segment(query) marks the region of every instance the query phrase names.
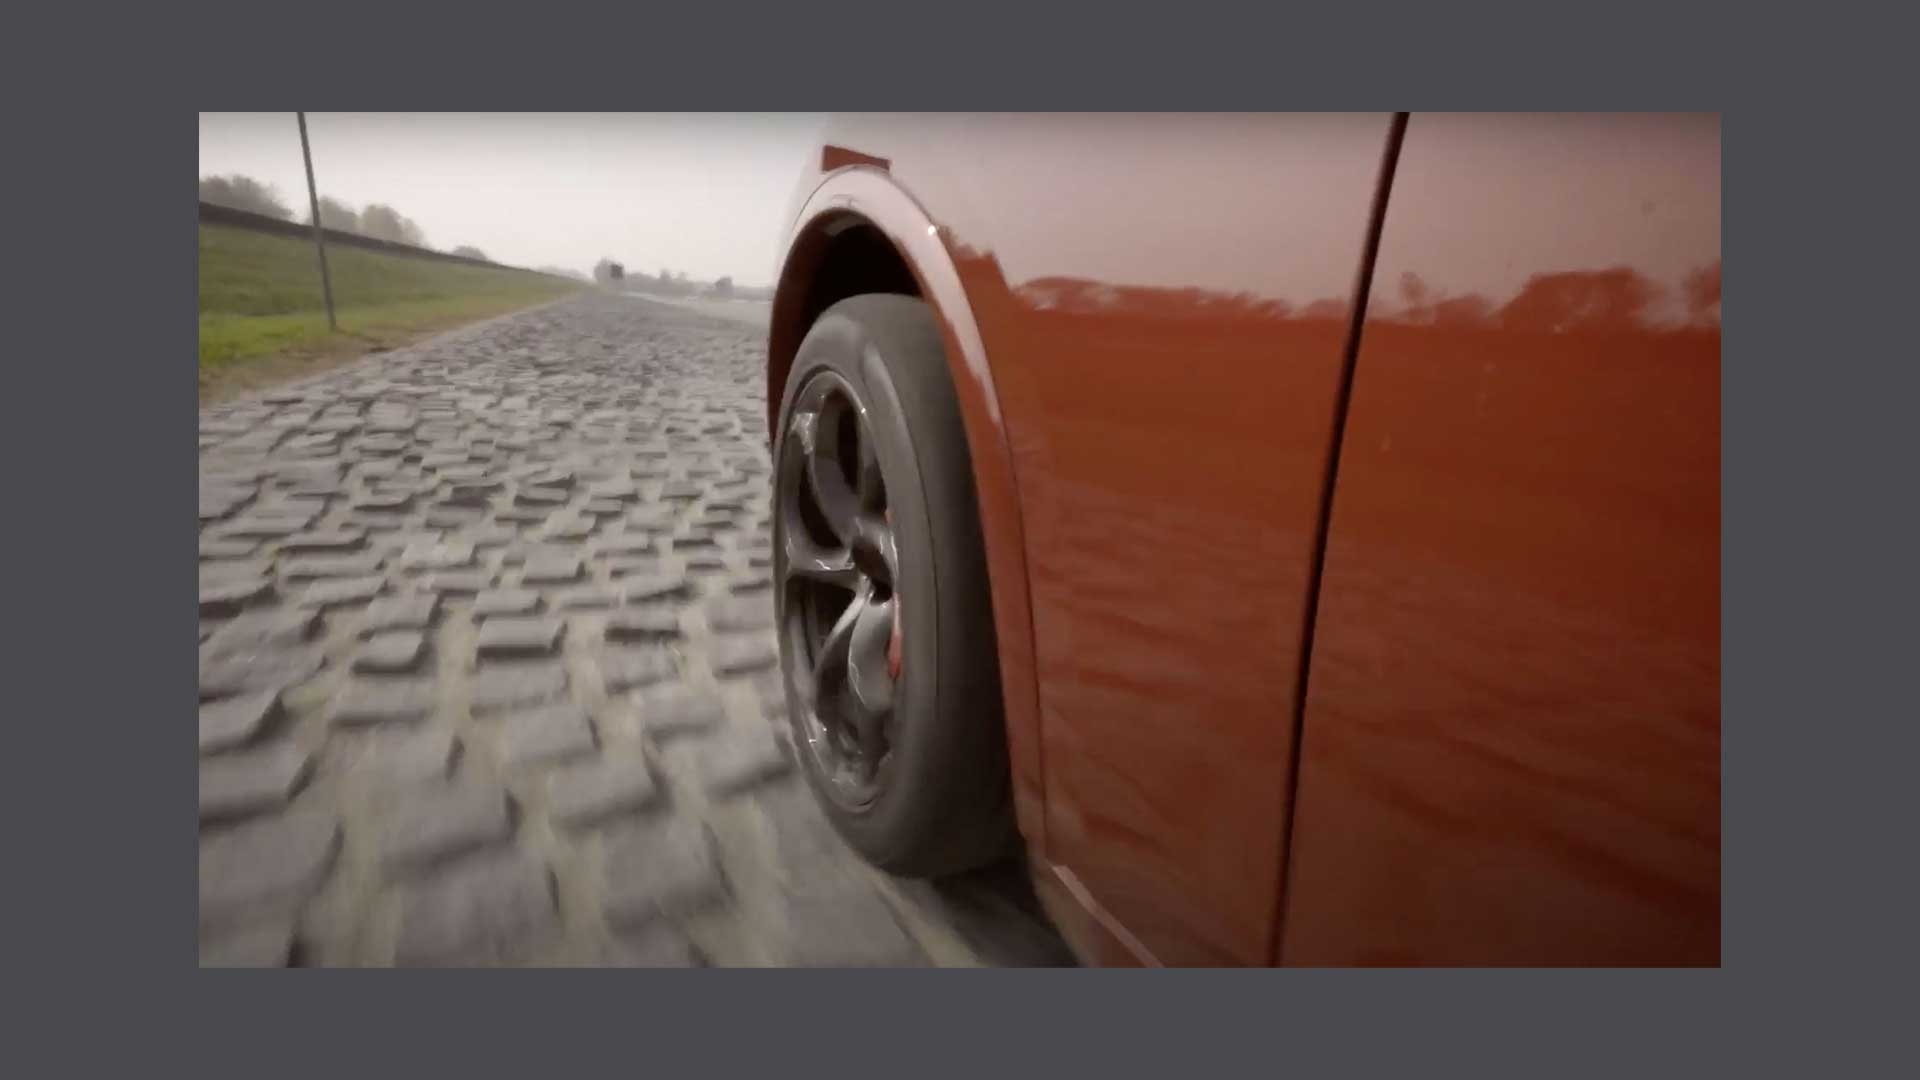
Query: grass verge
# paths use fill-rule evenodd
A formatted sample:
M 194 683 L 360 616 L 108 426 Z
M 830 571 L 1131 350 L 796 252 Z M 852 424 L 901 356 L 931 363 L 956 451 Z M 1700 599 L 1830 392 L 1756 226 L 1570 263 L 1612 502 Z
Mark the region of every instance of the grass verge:
M 559 298 L 581 288 L 581 284 L 525 272 L 440 262 L 338 246 L 327 249 L 340 332 L 329 332 L 315 253 L 309 241 L 220 225 L 202 225 L 199 230 L 199 397 L 206 402 L 341 364 L 365 354 L 395 347 L 439 331 Z

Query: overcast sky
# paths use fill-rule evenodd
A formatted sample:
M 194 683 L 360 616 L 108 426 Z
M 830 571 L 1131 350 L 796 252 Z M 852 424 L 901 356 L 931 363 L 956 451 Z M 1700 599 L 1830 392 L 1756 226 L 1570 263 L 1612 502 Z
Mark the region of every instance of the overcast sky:
M 782 218 L 808 153 L 815 149 L 824 118 L 813 114 L 308 114 L 318 190 L 359 208 L 370 202 L 386 203 L 417 223 L 437 249 L 472 244 L 497 261 L 524 266 L 557 265 L 587 271 L 604 255 L 651 274 L 667 267 L 707 281 L 726 274 L 742 285 L 771 285 L 786 223 Z M 199 175 L 244 173 L 271 185 L 304 222 L 308 201 L 294 113 L 201 113 L 199 129 Z

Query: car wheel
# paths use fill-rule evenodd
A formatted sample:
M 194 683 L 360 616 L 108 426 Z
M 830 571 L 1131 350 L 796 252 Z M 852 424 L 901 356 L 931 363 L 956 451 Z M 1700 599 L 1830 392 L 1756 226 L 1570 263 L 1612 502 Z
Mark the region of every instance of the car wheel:
M 834 304 L 810 329 L 790 369 L 775 440 L 774 555 L 782 667 L 796 749 L 809 784 L 840 834 L 871 863 L 895 873 L 929 877 L 979 866 L 1008 850 L 1013 834 L 996 647 L 977 505 L 965 436 L 935 317 L 924 301 L 896 295 L 861 295 Z

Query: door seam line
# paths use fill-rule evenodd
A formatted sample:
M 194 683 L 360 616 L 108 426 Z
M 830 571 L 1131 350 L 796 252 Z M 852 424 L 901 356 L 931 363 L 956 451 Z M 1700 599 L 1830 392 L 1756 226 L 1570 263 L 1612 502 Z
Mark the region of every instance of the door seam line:
M 1298 804 L 1304 741 L 1304 719 L 1317 616 L 1339 467 L 1363 327 L 1391 190 L 1410 113 L 1394 113 L 1382 153 L 1357 275 L 1325 457 L 1310 568 L 1304 602 L 1291 717 L 1291 751 L 1284 790 L 1285 806 L 1282 829 L 1282 844 L 1269 956 L 1275 967 L 1281 963 L 1284 924 L 1293 877 L 1294 827 Z

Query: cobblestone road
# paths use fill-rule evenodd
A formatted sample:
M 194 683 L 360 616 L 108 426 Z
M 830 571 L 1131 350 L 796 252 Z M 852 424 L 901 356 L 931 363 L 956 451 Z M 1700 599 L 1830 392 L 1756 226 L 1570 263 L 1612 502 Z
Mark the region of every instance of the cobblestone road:
M 1059 942 L 1030 916 L 1011 868 L 936 888 L 887 878 L 857 861 L 814 808 L 788 746 L 772 625 L 761 331 L 630 298 L 592 294 L 454 332 L 284 389 L 200 413 L 199 932 L 201 964 L 894 965 L 1062 962 Z

